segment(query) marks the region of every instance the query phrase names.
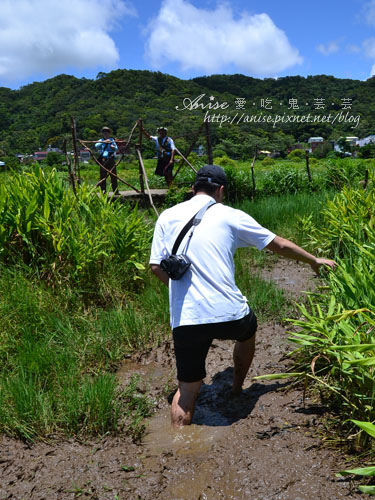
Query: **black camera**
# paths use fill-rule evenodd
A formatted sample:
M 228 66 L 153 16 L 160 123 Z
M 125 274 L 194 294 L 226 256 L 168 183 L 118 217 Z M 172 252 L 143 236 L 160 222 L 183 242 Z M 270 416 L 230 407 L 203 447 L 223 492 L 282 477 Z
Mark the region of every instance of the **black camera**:
M 172 255 L 167 258 L 169 259 L 163 259 L 160 263 L 160 268 L 167 273 L 170 279 L 175 280 L 179 280 L 185 273 L 189 267 L 190 267 L 191 263 L 185 255 L 181 254 L 179 255 Z

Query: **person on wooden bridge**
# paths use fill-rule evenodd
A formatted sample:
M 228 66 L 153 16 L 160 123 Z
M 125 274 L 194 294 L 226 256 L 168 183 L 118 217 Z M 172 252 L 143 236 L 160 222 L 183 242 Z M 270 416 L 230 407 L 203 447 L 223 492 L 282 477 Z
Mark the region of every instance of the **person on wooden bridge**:
M 95 148 L 99 151 L 99 155 L 98 160 L 101 164 L 100 171 L 100 187 L 102 192 L 106 192 L 106 179 L 110 174 L 113 193 L 118 194 L 118 181 L 116 175 L 117 175 L 115 161 L 118 148 L 114 138 L 111 137 L 112 131 L 109 127 L 105 126 L 102 129 L 103 137 L 95 144 Z
M 175 149 L 176 149 L 172 138 L 167 136 L 167 128 L 162 126 L 157 128 L 158 136 L 151 136 L 144 128 L 143 131 L 148 139 L 155 141 L 156 145 L 157 157 L 157 164 L 155 174 L 160 176 L 164 176 L 168 187 L 172 182 L 173 178 L 173 174 L 172 172 L 174 163 Z

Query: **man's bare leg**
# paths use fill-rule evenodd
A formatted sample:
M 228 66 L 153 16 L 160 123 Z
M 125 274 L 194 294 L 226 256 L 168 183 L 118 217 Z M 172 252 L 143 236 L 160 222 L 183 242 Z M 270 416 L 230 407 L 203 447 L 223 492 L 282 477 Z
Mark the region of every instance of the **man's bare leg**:
M 233 394 L 240 394 L 242 390 L 243 383 L 251 365 L 254 356 L 255 350 L 255 335 L 250 339 L 243 342 L 236 342 L 233 353 L 234 368 L 233 377 L 233 383 L 232 390 Z
M 184 382 L 179 382 L 179 387 L 173 398 L 171 410 L 171 422 L 174 427 L 180 427 L 186 425 L 190 425 L 193 417 L 195 402 L 199 393 L 200 388 L 202 384 L 202 380 L 190 383 Z

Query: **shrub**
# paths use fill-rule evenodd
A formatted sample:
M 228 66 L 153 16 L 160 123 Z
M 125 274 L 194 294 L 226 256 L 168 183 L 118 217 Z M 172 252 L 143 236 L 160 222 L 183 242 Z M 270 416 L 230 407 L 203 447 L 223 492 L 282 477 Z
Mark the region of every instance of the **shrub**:
M 331 151 L 327 153 L 326 158 L 327 159 L 334 159 L 341 158 L 341 153 L 337 151 Z
M 364 190 L 345 187 L 324 209 L 322 225 L 310 228 L 313 247 L 330 255 L 338 261 L 339 265 L 335 273 L 330 273 L 326 281 L 328 293 L 311 296 L 309 310 L 301 304 L 300 309 L 302 318 L 291 322 L 300 329 L 292 334 L 292 338 L 300 347 L 302 368 L 299 373 L 308 379 L 316 381 L 328 396 L 327 400 L 340 411 L 342 419 L 358 419 L 372 422 L 375 417 L 373 401 L 374 393 L 374 381 L 373 368 L 375 357 L 375 282 L 375 240 L 373 228 L 375 221 L 375 197 L 373 189 Z
M 286 167 L 282 168 L 275 168 L 270 171 L 265 173 L 261 185 L 260 190 L 263 195 L 267 195 L 284 194 L 288 193 L 293 194 L 299 191 L 313 190 L 317 189 L 317 180 L 313 179 L 312 183 L 309 182 L 305 171 L 297 168 Z
M 227 156 L 226 152 L 222 149 L 218 148 L 214 148 L 213 151 L 213 155 L 215 158 L 220 157 L 225 157 Z
M 52 167 L 53 166 L 60 166 L 64 158 L 62 154 L 52 151 L 48 153 L 45 160 L 47 165 Z
M 104 196 L 99 196 L 97 190 L 82 185 L 79 189 L 76 197 L 58 176 L 56 170 L 46 173 L 37 165 L 33 172 L 20 174 L 14 173 L 10 183 L 0 185 L 0 259 L 4 262 L 12 264 L 24 263 L 45 277 L 52 280 L 69 279 L 80 283 L 95 290 L 101 274 L 110 263 L 121 263 L 129 274 L 140 268 L 151 236 L 151 230 L 137 210 L 131 210 L 124 205 L 112 203 Z
M 305 150 L 301 149 L 295 149 L 290 152 L 287 157 L 289 160 L 298 161 L 304 159 L 306 154 L 305 155 Z
M 270 166 L 275 164 L 275 160 L 269 157 L 265 157 L 264 159 L 263 157 L 262 164 L 264 166 Z
M 246 170 L 230 165 L 225 167 L 225 171 L 227 178 L 227 185 L 226 189 L 227 197 L 228 201 L 233 202 L 251 198 L 252 194 L 252 185 L 250 169 Z
M 227 156 L 224 156 L 220 157 L 215 157 L 213 161 L 214 163 L 215 164 L 224 167 L 236 167 L 237 163 L 233 160 Z
M 364 179 L 365 171 L 368 166 L 363 160 L 358 160 L 347 158 L 348 159 L 332 160 L 326 163 L 326 182 L 328 186 L 332 186 L 336 189 L 342 189 L 345 184 L 353 185 Z
M 324 158 L 331 152 L 332 152 L 332 146 L 330 142 L 329 141 L 325 141 L 321 143 L 315 148 L 313 153 L 314 157 L 319 159 Z

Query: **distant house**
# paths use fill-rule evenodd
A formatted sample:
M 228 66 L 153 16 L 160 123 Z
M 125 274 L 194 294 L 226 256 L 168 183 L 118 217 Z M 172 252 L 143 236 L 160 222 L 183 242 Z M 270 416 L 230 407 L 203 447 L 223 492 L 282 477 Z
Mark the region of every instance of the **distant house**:
M 355 136 L 346 136 L 348 137 L 343 137 L 339 138 L 339 140 L 334 142 L 334 151 L 341 153 L 345 152 L 344 151 L 343 147 L 338 142 L 343 140 L 341 139 L 345 139 L 345 142 L 350 146 L 354 146 L 358 144 L 359 140 L 359 138 Z
M 45 160 L 49 152 L 50 151 L 37 151 L 39 152 L 34 152 L 33 158 L 37 161 L 41 161 Z
M 358 144 L 359 138 L 355 136 L 347 136 L 345 139 L 347 143 L 349 143 L 350 146 L 354 146 Z
M 47 147 L 46 150 L 48 152 L 54 152 L 62 154 L 64 152 L 61 149 L 57 148 Z
M 88 162 L 91 156 L 91 155 L 90 151 L 86 148 L 79 150 L 79 152 L 80 160 L 84 162 Z
M 311 137 L 308 139 L 308 143 L 310 146 L 309 151 L 312 152 L 321 144 L 324 142 L 324 138 L 322 137 Z
M 48 153 L 53 152 L 61 154 L 64 152 L 58 148 L 53 148 L 49 147 L 44 151 L 40 151 L 34 152 L 33 158 L 37 161 L 41 161 L 45 160 L 48 154 Z
M 373 134 L 374 135 L 370 135 L 362 139 L 358 140 L 357 144 L 361 147 L 362 147 L 368 144 L 375 143 L 375 135 Z

